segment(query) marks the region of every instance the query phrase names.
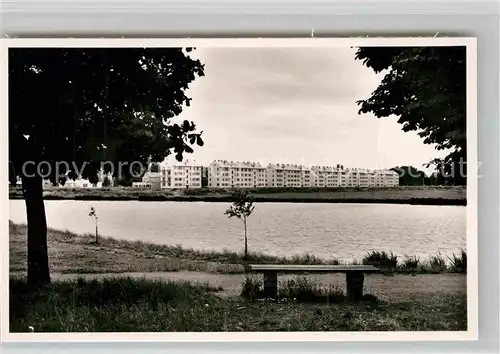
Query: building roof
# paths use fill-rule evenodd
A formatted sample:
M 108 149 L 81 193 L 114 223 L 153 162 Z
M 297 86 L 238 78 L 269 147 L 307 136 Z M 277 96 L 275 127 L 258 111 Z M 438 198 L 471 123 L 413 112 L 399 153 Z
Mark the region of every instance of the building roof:
M 249 168 L 264 169 L 264 168 L 260 163 L 256 162 L 245 162 L 237 161 L 219 160 L 215 160 L 209 165 L 212 166 L 226 167 L 239 168 Z
M 180 162 L 174 159 L 170 159 L 168 162 L 166 157 L 160 164 L 161 167 L 168 167 L 181 166 L 198 167 L 202 167 L 201 165 L 197 163 L 194 159 L 184 159 L 184 160 Z
M 160 178 L 162 177 L 162 173 L 160 172 L 154 172 L 148 171 L 147 173 L 146 171 L 143 177 L 144 179 L 144 177 L 151 178 Z
M 288 170 L 300 171 L 305 170 L 309 170 L 310 168 L 306 166 L 302 165 L 294 164 L 283 164 L 277 163 L 275 164 L 269 164 L 268 167 L 277 169 Z

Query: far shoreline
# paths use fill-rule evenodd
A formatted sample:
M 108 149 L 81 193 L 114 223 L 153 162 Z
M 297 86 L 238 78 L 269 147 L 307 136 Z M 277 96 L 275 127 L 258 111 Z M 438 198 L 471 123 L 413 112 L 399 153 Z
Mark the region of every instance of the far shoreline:
M 441 186 L 402 186 L 386 188 L 263 188 L 249 189 L 255 203 L 327 203 L 350 204 L 397 204 L 420 205 L 453 206 L 467 206 L 466 187 L 462 186 L 445 187 Z M 129 187 L 113 187 L 102 189 L 74 189 L 52 188 L 44 191 L 44 200 L 72 200 L 95 201 L 152 201 L 157 202 L 161 201 L 170 202 L 232 202 L 231 190 L 209 188 L 176 190 L 147 190 Z M 9 200 L 23 199 L 22 191 L 18 188 L 9 188 Z

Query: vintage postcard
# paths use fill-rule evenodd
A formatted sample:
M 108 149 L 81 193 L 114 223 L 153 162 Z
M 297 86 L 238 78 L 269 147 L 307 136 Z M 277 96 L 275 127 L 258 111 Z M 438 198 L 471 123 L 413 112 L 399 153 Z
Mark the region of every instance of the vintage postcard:
M 3 39 L 3 100 L 4 164 L 9 166 L 7 199 L 1 201 L 6 209 L 2 267 L 3 341 L 87 340 L 208 341 L 266 340 L 472 340 L 477 338 L 477 223 L 476 40 L 472 38 L 417 38 L 183 39 Z

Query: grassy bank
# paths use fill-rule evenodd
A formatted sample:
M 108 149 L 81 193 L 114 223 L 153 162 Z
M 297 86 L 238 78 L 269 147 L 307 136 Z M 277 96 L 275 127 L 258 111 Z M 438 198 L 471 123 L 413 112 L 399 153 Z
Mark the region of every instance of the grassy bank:
M 254 298 L 245 293 L 240 297 L 222 298 L 213 292 L 219 290 L 203 284 L 195 285 L 182 282 L 161 282 L 127 279 L 83 280 L 55 282 L 36 292 L 31 291 L 23 279 L 10 278 L 10 332 L 87 332 L 91 331 L 110 332 L 223 331 L 408 331 L 467 330 L 467 314 L 466 297 L 464 293 L 448 294 L 428 297 L 415 294 L 406 301 L 394 302 L 381 301 L 373 296 L 368 296 L 365 302 L 347 304 L 343 295 L 334 289 L 322 290 L 301 281 L 287 284 L 281 291 L 282 298 L 278 301 L 271 301 Z
M 466 205 L 466 187 L 418 186 L 402 186 L 387 188 L 258 188 L 250 189 L 251 194 L 256 202 L 288 202 L 311 203 L 370 203 L 432 205 Z M 93 189 L 73 189 L 51 188 L 44 192 L 44 199 L 49 200 L 122 200 L 155 201 L 232 202 L 231 190 L 210 188 L 154 191 L 135 188 L 119 187 L 115 188 Z M 18 188 L 9 188 L 9 199 L 22 199 L 22 190 Z
M 94 244 L 95 236 L 90 234 L 77 234 L 66 231 L 49 229 L 48 234 L 49 256 L 51 271 L 61 273 L 108 273 L 178 271 L 183 270 L 213 272 L 218 273 L 242 273 L 246 270 L 242 264 L 249 263 L 295 264 L 342 264 L 336 258 L 324 259 L 310 254 L 294 255 L 287 257 L 281 257 L 251 252 L 245 261 L 242 253 L 227 251 L 207 251 L 188 249 L 177 246 L 150 244 L 140 241 L 127 241 L 106 237 L 99 237 L 99 244 Z M 418 274 L 453 273 L 466 273 L 467 256 L 465 251 L 449 259 L 439 254 L 424 260 L 415 257 L 405 258 L 387 252 L 369 251 L 362 260 L 350 262 L 354 264 L 359 263 L 376 265 L 388 273 Z M 10 271 L 15 272 L 24 272 L 26 268 L 26 225 L 20 225 L 9 222 L 10 242 Z

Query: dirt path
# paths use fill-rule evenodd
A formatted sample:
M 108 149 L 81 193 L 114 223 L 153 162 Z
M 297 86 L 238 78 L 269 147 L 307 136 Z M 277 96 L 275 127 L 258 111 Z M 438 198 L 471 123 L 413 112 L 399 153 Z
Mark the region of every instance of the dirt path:
M 373 294 L 383 300 L 398 301 L 404 301 L 416 296 L 434 296 L 446 293 L 466 293 L 466 275 L 460 274 L 448 274 L 398 275 L 388 276 L 375 274 L 365 276 L 365 293 Z M 84 274 L 70 274 L 52 273 L 52 279 L 57 280 L 67 280 L 82 277 L 89 279 L 101 279 L 105 277 L 127 277 L 177 281 L 206 282 L 214 286 L 221 286 L 224 290 L 218 294 L 225 296 L 239 296 L 245 274 L 222 274 L 186 271 L 177 272 L 118 273 Z M 322 274 L 320 275 L 308 275 L 307 278 L 322 285 L 334 284 L 345 289 L 345 274 Z M 284 275 L 279 277 L 280 282 L 295 278 L 297 275 Z

